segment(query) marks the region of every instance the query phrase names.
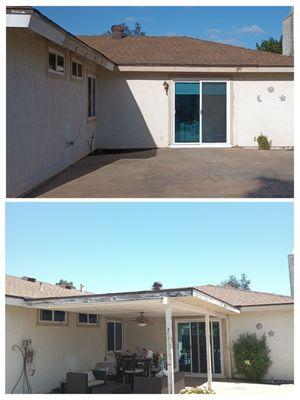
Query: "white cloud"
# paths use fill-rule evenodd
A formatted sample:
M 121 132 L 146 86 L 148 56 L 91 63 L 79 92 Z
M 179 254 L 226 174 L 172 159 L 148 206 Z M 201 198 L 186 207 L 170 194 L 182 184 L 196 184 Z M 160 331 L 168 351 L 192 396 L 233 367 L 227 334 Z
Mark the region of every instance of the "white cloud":
M 208 39 L 213 40 L 217 39 L 220 37 L 218 35 L 214 34 L 211 35 L 210 36 L 209 34 Z
M 227 33 L 236 34 L 258 34 L 266 32 L 259 26 L 257 25 L 251 25 L 249 26 L 244 26 L 240 28 L 230 31 Z
M 220 29 L 212 28 L 205 31 L 206 34 L 215 35 L 219 34 L 223 31 Z

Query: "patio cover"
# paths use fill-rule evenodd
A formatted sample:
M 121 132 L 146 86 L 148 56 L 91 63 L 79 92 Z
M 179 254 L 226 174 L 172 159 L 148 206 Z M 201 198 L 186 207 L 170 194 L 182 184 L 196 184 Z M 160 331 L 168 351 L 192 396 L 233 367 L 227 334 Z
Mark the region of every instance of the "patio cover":
M 225 318 L 228 324 L 228 314 L 240 313 L 239 309 L 206 294 L 197 289 L 192 287 L 188 288 L 184 288 L 154 291 L 146 291 L 100 294 L 92 294 L 79 296 L 40 298 L 29 298 L 23 299 L 25 307 L 44 309 L 61 310 L 61 311 L 81 313 L 97 313 L 104 317 L 106 316 L 125 319 L 134 317 L 140 312 L 145 312 L 148 317 L 155 317 L 164 316 L 166 324 L 167 359 L 168 371 L 168 392 L 174 395 L 174 367 L 173 344 L 172 317 L 188 316 L 190 317 L 204 315 L 206 327 L 206 354 L 210 355 L 207 359 L 207 371 L 208 387 L 211 388 L 212 375 L 209 320 L 210 316 L 221 318 Z

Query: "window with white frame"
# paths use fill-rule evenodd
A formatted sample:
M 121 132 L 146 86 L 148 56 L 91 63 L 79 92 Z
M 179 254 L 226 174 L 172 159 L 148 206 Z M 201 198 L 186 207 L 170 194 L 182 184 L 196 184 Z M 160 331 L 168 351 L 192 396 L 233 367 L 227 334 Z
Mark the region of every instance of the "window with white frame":
M 107 351 L 122 351 L 123 349 L 123 323 L 119 321 L 108 321 L 107 324 Z
M 54 310 L 39 310 L 39 322 L 42 323 L 47 323 L 62 324 L 66 324 L 67 321 L 66 316 L 66 312 L 62 311 Z
M 76 60 L 72 59 L 71 66 L 71 74 L 72 78 L 80 80 L 83 80 L 83 64 L 80 62 Z
M 99 322 L 99 316 L 96 314 L 91 314 L 79 313 L 78 316 L 78 325 L 93 325 L 97 326 Z
M 96 79 L 94 76 L 88 75 L 88 118 L 95 118 L 96 116 Z
M 64 53 L 54 49 L 50 48 L 48 50 L 48 71 L 54 73 L 62 75 L 66 74 L 65 73 L 65 57 Z

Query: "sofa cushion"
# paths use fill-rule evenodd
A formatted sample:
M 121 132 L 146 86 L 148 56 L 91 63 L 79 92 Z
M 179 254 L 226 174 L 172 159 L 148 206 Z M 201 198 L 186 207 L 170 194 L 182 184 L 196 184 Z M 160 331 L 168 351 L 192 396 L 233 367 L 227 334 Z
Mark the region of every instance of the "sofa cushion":
M 94 377 L 93 371 L 89 371 L 87 372 L 88 378 L 88 383 L 89 383 L 94 380 L 95 380 L 95 375 Z

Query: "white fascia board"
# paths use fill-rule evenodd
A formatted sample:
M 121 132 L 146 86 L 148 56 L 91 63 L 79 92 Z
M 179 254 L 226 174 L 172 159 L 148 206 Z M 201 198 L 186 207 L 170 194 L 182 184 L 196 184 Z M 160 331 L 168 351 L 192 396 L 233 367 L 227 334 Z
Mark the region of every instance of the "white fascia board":
M 183 289 L 178 291 L 172 290 L 168 291 L 168 290 L 161 291 L 123 293 L 117 293 L 109 295 L 89 295 L 54 298 L 34 299 L 26 300 L 27 306 L 37 308 L 56 306 L 73 306 L 84 304 L 84 305 L 101 303 L 104 304 L 111 303 L 115 304 L 117 303 L 146 300 L 157 300 L 161 301 L 162 297 L 192 297 L 192 291 Z
M 48 23 L 38 16 L 33 14 L 30 20 L 29 29 L 55 43 L 63 47 L 66 35 L 67 34 Z
M 6 14 L 6 27 L 11 28 L 28 28 L 30 23 L 31 15 L 27 14 Z
M 8 305 L 24 307 L 26 307 L 26 303 L 23 298 L 14 297 L 6 296 L 5 299 L 5 304 Z
M 241 313 L 246 312 L 255 312 L 274 311 L 289 310 L 293 310 L 294 308 L 294 304 L 271 304 L 271 305 L 251 306 L 244 306 L 240 307 L 240 309 Z
M 117 69 L 122 72 L 163 72 L 198 73 L 294 73 L 294 67 L 214 67 L 174 66 L 143 66 L 125 65 L 123 66 L 118 66 Z
M 240 313 L 239 309 L 230 305 L 219 300 L 209 296 L 195 289 L 193 291 L 193 297 L 195 297 L 201 300 L 215 305 L 224 309 L 228 312 L 235 313 Z

